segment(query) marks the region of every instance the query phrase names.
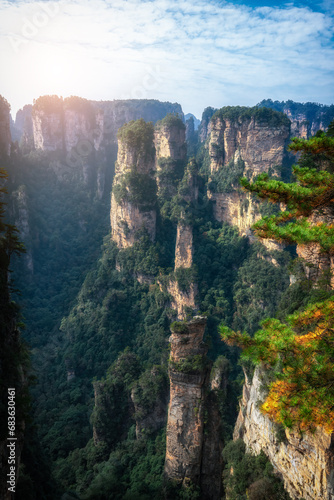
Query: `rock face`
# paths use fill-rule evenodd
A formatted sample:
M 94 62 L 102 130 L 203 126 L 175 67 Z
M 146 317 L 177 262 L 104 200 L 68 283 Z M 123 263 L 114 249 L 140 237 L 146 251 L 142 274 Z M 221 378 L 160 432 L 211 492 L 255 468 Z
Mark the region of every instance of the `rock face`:
M 152 209 L 139 205 L 138 196 L 135 200 L 133 193 L 138 187 L 138 182 L 143 181 L 148 185 L 150 183 L 154 185 L 155 151 L 153 141 L 153 126 L 142 121 L 130 122 L 129 127 L 124 130 L 129 131 L 129 138 L 132 133 L 135 138 L 134 142 L 129 142 L 126 135 L 119 137 L 117 161 L 115 167 L 115 175 L 113 183 L 113 190 L 111 200 L 111 207 L 110 216 L 112 231 L 112 238 L 116 243 L 119 248 L 127 248 L 133 245 L 138 238 L 138 232 L 142 230 L 146 230 L 151 240 L 154 241 L 156 232 L 156 210 L 152 201 Z M 144 203 L 147 194 L 143 188 L 141 194 Z M 147 136 L 142 134 L 143 131 L 147 132 Z M 116 192 L 121 193 L 117 196 Z
M 155 131 L 154 138 L 156 153 L 157 162 L 160 158 L 170 158 L 173 160 L 185 160 L 187 152 L 186 143 L 186 128 L 180 120 L 172 116 L 170 119 L 171 123 L 167 120 L 162 120 L 161 125 L 157 124 Z
M 251 236 L 252 233 L 250 228 L 259 219 L 258 204 L 250 195 L 236 191 L 228 193 L 214 193 L 208 192 L 209 198 L 214 201 L 213 212 L 215 219 L 220 222 L 226 222 L 231 225 L 238 227 L 239 233 L 244 236 Z
M 222 470 L 220 445 L 218 428 L 220 420 L 215 406 L 208 396 L 209 388 L 209 366 L 206 359 L 207 347 L 203 342 L 203 338 L 206 321 L 204 317 L 195 317 L 192 321 L 186 324 L 179 324 L 181 328 L 174 327 L 170 338 L 171 352 L 169 367 L 170 385 L 170 402 L 168 414 L 166 459 L 165 464 L 165 476 L 167 480 L 172 480 L 185 487 L 191 482 L 201 488 L 201 499 L 221 499 L 221 474 Z
M 89 148 L 88 144 L 78 144 L 85 139 L 95 150 L 99 150 L 101 146 L 117 142 L 117 132 L 119 128 L 129 121 L 142 118 L 148 121 L 158 122 L 168 113 L 177 113 L 183 118 L 182 108 L 179 104 L 152 100 L 104 101 L 90 101 L 76 97 L 67 98 L 63 100 L 56 96 L 44 96 L 36 100 L 32 110 L 32 134 L 35 148 L 50 151 L 60 150 L 70 152 L 72 148 Z M 28 131 L 23 122 L 25 118 L 29 118 L 29 109 L 24 108 L 17 113 L 16 128 L 23 134 Z
M 252 383 L 246 378 L 243 390 L 243 396 L 240 406 L 240 410 L 234 433 L 234 439 L 243 438 L 248 451 L 257 454 L 262 450 L 266 454 L 276 470 L 281 474 L 284 481 L 285 487 L 293 499 L 303 498 L 307 500 L 334 500 L 334 480 L 333 476 L 334 456 L 334 443 L 333 436 L 327 434 L 320 429 L 313 434 L 305 433 L 301 436 L 299 433 L 286 430 L 286 436 L 283 442 L 277 437 L 276 425 L 260 412 L 259 405 L 264 399 L 265 395 L 261 386 L 261 370 L 256 368 Z
M 10 121 L 10 107 L 7 101 L 0 95 L 0 155 L 9 155 L 10 153 L 11 142 Z
M 256 117 L 237 119 L 233 119 L 223 118 L 218 116 L 210 121 L 209 127 L 210 139 L 209 143 L 210 165 L 211 173 L 216 172 L 219 168 L 227 166 L 231 160 L 236 160 L 241 157 L 245 164 L 245 174 L 250 170 L 252 177 L 263 172 L 268 172 L 270 168 L 282 164 L 287 140 L 290 132 L 289 125 L 285 119 L 276 125 L 273 125 Z
M 175 279 L 170 281 L 167 289 L 172 297 L 172 308 L 176 310 L 178 319 L 186 319 L 188 313 L 193 310 L 197 309 L 196 297 L 198 290 L 196 282 L 187 280 L 189 285 L 181 287 L 179 282 L 180 278 L 190 270 L 193 264 L 193 229 L 192 225 L 188 224 L 185 219 L 185 214 L 182 214 L 177 226 L 177 234 L 175 250 L 175 262 L 174 271 Z M 197 176 L 192 170 L 193 165 L 191 163 L 187 166 L 183 180 L 184 186 L 182 198 L 189 205 L 197 201 L 198 193 Z
M 15 124 L 16 140 L 18 140 L 23 151 L 31 151 L 34 147 L 34 135 L 33 130 L 32 109 L 32 105 L 26 105 L 16 113 Z
M 328 106 L 310 102 L 304 103 L 298 103 L 290 100 L 285 102 L 273 101 L 269 99 L 261 102 L 256 106 L 263 107 L 268 107 L 275 110 L 283 112 L 291 120 L 291 137 L 297 137 L 308 138 L 313 135 L 319 130 L 327 130 L 328 125 L 334 118 L 334 105 Z
M 285 151 L 290 131 L 288 121 L 283 115 L 278 114 L 277 121 L 270 121 L 260 116 L 240 116 L 224 118 L 224 112 L 212 118 L 209 124 L 208 150 L 210 158 L 211 181 L 217 182 L 217 187 L 208 191 L 208 196 L 214 203 L 214 215 L 217 220 L 237 226 L 242 235 L 251 235 L 250 228 L 260 217 L 257 201 L 247 193 L 242 192 L 238 186 L 238 179 L 242 176 L 247 176 L 251 178 L 263 172 L 275 172 L 275 167 L 282 165 L 285 155 Z
M 196 305 L 196 298 L 198 289 L 196 283 L 192 283 L 188 286 L 187 290 L 181 290 L 177 282 L 177 281 L 172 280 L 168 285 L 167 289 L 168 293 L 172 296 L 171 307 L 176 310 L 178 319 L 182 320 L 186 319 L 188 312 L 192 311 L 197 308 Z
M 176 279 L 170 281 L 167 288 L 168 292 L 172 297 L 171 307 L 177 311 L 177 318 L 182 320 L 186 319 L 188 313 L 197 308 L 196 302 L 196 298 L 198 290 L 196 283 L 190 282 L 188 286 L 185 289 L 180 287 L 177 277 L 178 277 L 179 273 L 184 273 L 184 270 L 191 268 L 193 263 L 193 229 L 191 225 L 188 225 L 180 221 L 177 227 L 177 236 L 175 250 L 175 273 Z
M 176 169 L 179 167 L 183 168 L 186 157 L 185 127 L 181 119 L 173 115 L 169 115 L 159 122 L 154 131 L 152 124 L 139 120 L 132 122 L 120 129 L 121 133 L 118 142 L 118 151 L 111 204 L 111 214 L 112 238 L 117 244 L 119 248 L 126 248 L 133 245 L 137 238 L 138 231 L 145 229 L 153 242 L 155 238 L 156 224 L 156 211 L 153 191 L 164 189 L 164 193 L 171 198 L 176 192 L 175 183 Z M 137 196 L 141 182 L 143 186 L 141 196 Z
M 182 267 L 185 268 L 191 268 L 193 261 L 193 235 L 192 226 L 184 224 L 182 222 L 177 225 L 177 235 L 175 253 L 175 269 Z

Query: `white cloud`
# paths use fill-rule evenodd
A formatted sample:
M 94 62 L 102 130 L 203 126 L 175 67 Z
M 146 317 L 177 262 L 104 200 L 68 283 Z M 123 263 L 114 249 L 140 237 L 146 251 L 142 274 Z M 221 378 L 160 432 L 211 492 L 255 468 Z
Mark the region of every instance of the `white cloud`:
M 61 0 L 54 2 L 17 1 L 13 3 L 0 0 L 0 61 L 3 73 L 0 91 L 16 108 L 45 93 L 65 95 L 75 94 L 94 99 L 115 99 L 125 97 L 145 97 L 179 101 L 185 109 L 199 115 L 206 105 L 254 104 L 263 98 L 309 100 L 332 103 L 333 73 L 333 17 L 304 7 L 297 8 L 290 4 L 280 8 L 262 7 L 257 9 L 225 2 L 198 0 L 155 0 L 151 1 L 129 0 Z

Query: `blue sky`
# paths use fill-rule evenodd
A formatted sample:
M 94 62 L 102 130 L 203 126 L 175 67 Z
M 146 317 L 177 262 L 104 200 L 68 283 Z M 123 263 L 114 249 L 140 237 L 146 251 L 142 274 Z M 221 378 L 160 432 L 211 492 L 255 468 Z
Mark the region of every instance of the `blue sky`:
M 206 106 L 220 107 L 226 105 L 253 105 L 265 98 L 282 100 L 313 101 L 328 104 L 333 103 L 334 75 L 334 0 L 274 2 L 232 0 L 58 0 L 54 1 L 0 0 L 0 60 L 2 71 L 0 83 L 0 93 L 10 102 L 14 114 L 23 105 L 44 94 L 73 95 L 99 100 L 138 98 L 153 98 L 180 103 L 186 113 L 191 112 L 199 117 Z

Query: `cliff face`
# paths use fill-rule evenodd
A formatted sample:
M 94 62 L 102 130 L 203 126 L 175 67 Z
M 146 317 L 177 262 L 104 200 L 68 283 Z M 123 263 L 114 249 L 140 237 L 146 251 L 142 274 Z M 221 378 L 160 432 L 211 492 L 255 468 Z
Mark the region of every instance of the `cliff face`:
M 183 273 L 185 269 L 190 269 L 193 263 L 193 230 L 192 226 L 179 222 L 177 228 L 177 237 L 175 251 L 175 273 L 177 278 L 179 272 Z M 177 279 L 170 281 L 167 288 L 168 292 L 172 297 L 171 307 L 177 311 L 177 318 L 184 320 L 187 316 L 187 312 L 196 309 L 197 283 L 190 282 L 186 288 L 181 288 Z
M 146 124 L 143 120 L 139 126 L 147 129 L 147 136 L 142 136 L 136 127 L 137 122 L 133 122 L 133 127 L 127 130 L 135 135 L 136 141 L 132 143 L 124 136 L 119 137 L 117 161 L 115 167 L 115 175 L 113 183 L 113 190 L 111 200 L 111 207 L 110 216 L 112 231 L 112 238 L 116 243 L 119 248 L 127 248 L 133 245 L 138 238 L 138 231 L 142 230 L 146 230 L 151 240 L 154 241 L 156 232 L 156 209 L 152 202 L 152 210 L 142 206 L 148 196 L 144 186 L 141 193 L 141 204 L 133 194 L 138 187 L 138 182 L 143 181 L 154 186 L 155 182 L 154 176 L 155 160 L 153 140 L 153 128 L 150 124 Z
M 179 118 L 173 115 L 169 115 L 157 124 L 156 128 L 142 120 L 131 122 L 122 128 L 118 143 L 118 151 L 111 204 L 111 213 L 112 236 L 119 248 L 126 248 L 133 245 L 137 238 L 138 231 L 145 229 L 148 233 L 151 240 L 155 241 L 156 221 L 156 201 L 154 197 L 157 191 L 161 194 L 162 188 L 167 198 L 173 196 L 176 191 L 175 182 L 180 168 L 181 174 L 186 157 L 185 126 Z
M 211 173 L 215 172 L 221 167 L 226 167 L 231 160 L 236 160 L 241 157 L 245 164 L 245 174 L 249 170 L 253 177 L 263 172 L 268 172 L 269 168 L 282 164 L 285 150 L 286 142 L 289 136 L 289 125 L 285 122 L 276 125 L 272 125 L 263 121 L 259 118 L 253 117 L 240 120 L 225 119 L 218 117 L 212 119 L 209 125 L 210 140 L 209 143 L 210 165 Z
M 238 179 L 242 176 L 254 177 L 260 173 L 274 171 L 275 167 L 283 164 L 287 142 L 289 135 L 289 125 L 287 120 L 282 119 L 272 123 L 259 117 L 223 118 L 223 116 L 216 116 L 210 121 L 209 128 L 208 150 L 210 158 L 211 181 L 216 181 L 217 187 L 208 191 L 208 196 L 214 203 L 214 215 L 217 220 L 237 226 L 242 235 L 250 235 L 250 228 L 260 217 L 257 202 L 248 194 L 242 192 L 238 187 Z
M 59 111 L 46 113 L 44 110 L 33 110 L 33 128 L 34 148 L 46 151 L 64 150 L 64 138 L 63 113 L 62 109 L 57 110 Z
M 11 142 L 10 121 L 10 107 L 7 101 L 0 95 L 0 154 L 9 155 L 10 153 Z
M 175 252 L 174 278 L 169 283 L 167 289 L 172 297 L 171 307 L 176 310 L 178 319 L 186 319 L 188 313 L 198 308 L 196 300 L 197 296 L 198 288 L 192 277 L 193 255 L 194 250 L 193 239 L 193 226 L 187 222 L 187 210 L 191 210 L 191 206 L 197 202 L 198 196 L 197 169 L 191 161 L 186 168 L 182 182 L 182 187 L 180 191 L 185 206 L 179 220 L 177 227 L 177 232 Z
M 26 134 L 27 138 L 32 134 L 35 148 L 50 151 L 59 150 L 69 152 L 73 148 L 77 147 L 80 141 L 87 140 L 97 151 L 103 145 L 117 142 L 117 132 L 119 128 L 129 121 L 142 118 L 147 121 L 157 122 L 169 113 L 176 113 L 183 117 L 182 108 L 178 103 L 161 102 L 154 100 L 102 101 L 90 101 L 74 97 L 63 100 L 54 96 L 45 96 L 36 100 L 32 110 L 32 126 L 30 130 L 29 124 L 31 109 L 26 106 L 16 114 L 16 127 L 22 135 Z M 50 97 L 53 101 L 53 106 L 50 106 Z
M 254 202 L 251 196 L 245 193 L 235 191 L 228 193 L 214 193 L 208 192 L 209 198 L 214 201 L 213 212 L 215 219 L 220 222 L 226 222 L 231 225 L 238 227 L 240 234 L 243 235 L 251 236 L 251 227 L 259 218 L 258 207 L 258 203 Z
M 156 152 L 156 159 L 158 160 L 161 158 L 166 158 L 170 157 L 174 160 L 185 160 L 187 152 L 186 143 L 186 130 L 184 126 L 180 126 L 179 120 L 175 120 L 178 124 L 165 125 L 157 126 L 155 130 L 155 139 L 154 137 Z
M 15 127 L 16 140 L 18 140 L 23 151 L 31 151 L 34 147 L 34 135 L 33 130 L 32 109 L 32 105 L 26 105 L 16 113 L 15 124 L 14 129 Z
M 192 227 L 181 222 L 177 227 L 177 235 L 175 251 L 175 269 L 183 267 L 184 268 L 191 268 L 193 261 L 193 234 Z
M 240 410 L 234 433 L 234 439 L 243 438 L 248 451 L 257 454 L 262 450 L 266 454 L 276 470 L 281 474 L 284 481 L 285 487 L 293 499 L 303 498 L 307 500 L 332 500 L 334 496 L 334 480 L 333 476 L 334 456 L 334 444 L 333 437 L 318 429 L 314 434 L 306 433 L 302 435 L 295 431 L 285 431 L 286 436 L 283 442 L 277 437 L 276 425 L 260 412 L 259 405 L 263 400 L 265 395 L 261 386 L 261 371 L 257 368 L 251 383 L 247 378 L 243 389 L 243 398 L 240 405 Z
M 328 106 L 310 102 L 304 103 L 298 103 L 290 100 L 288 101 L 273 101 L 268 99 L 261 102 L 256 106 L 261 107 L 267 107 L 284 113 L 291 121 L 291 137 L 296 137 L 308 138 L 313 135 L 319 130 L 327 130 L 328 125 L 334 119 L 334 105 Z
M 177 332 L 175 327 L 170 338 L 171 352 L 169 367 L 170 385 L 170 401 L 168 415 L 165 472 L 166 480 L 173 480 L 187 488 L 190 482 L 200 487 L 202 499 L 221 499 L 221 464 L 219 440 L 219 431 L 212 442 L 212 432 L 205 433 L 205 421 L 209 422 L 209 426 L 219 427 L 219 420 L 213 406 L 208 405 L 209 375 L 209 367 L 206 359 L 207 347 L 203 342 L 203 338 L 206 321 L 203 317 L 195 317 L 192 321 L 183 326 L 182 331 Z M 208 486 L 207 477 L 209 472 L 208 465 L 210 463 L 211 487 Z M 210 407 L 212 411 L 208 414 Z

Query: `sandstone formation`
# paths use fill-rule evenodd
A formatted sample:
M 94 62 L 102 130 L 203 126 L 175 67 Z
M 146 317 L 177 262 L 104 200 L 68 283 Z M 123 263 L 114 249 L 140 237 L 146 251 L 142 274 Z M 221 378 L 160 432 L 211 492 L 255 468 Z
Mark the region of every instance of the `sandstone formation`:
M 220 420 L 214 400 L 209 397 L 210 367 L 206 358 L 207 348 L 203 341 L 206 319 L 198 316 L 188 323 L 178 323 L 172 327 L 172 333 L 170 338 L 171 350 L 169 367 L 170 385 L 170 402 L 168 414 L 165 471 L 166 478 L 186 487 L 191 483 L 200 487 L 202 499 L 221 499 L 221 445 L 219 437 L 219 424 Z
M 307 139 L 315 134 L 318 130 L 322 130 L 326 131 L 329 124 L 334 118 L 334 106 L 323 105 L 310 102 L 302 103 L 298 103 L 290 100 L 281 102 L 268 99 L 261 102 L 256 106 L 261 107 L 267 107 L 284 113 L 291 120 L 291 137 L 301 137 Z
M 193 261 L 193 235 L 192 226 L 184 224 L 182 222 L 177 225 L 177 235 L 175 251 L 175 269 L 182 267 L 185 268 L 191 268 Z
M 156 210 L 152 199 L 152 208 L 148 209 L 146 201 L 148 196 L 147 191 L 142 193 L 143 199 L 141 204 L 136 203 L 131 197 L 131 187 L 125 183 L 129 182 L 129 176 L 133 175 L 146 176 L 147 182 L 150 178 L 157 188 L 167 190 L 169 198 L 176 193 L 176 184 L 177 174 L 175 170 L 178 168 L 183 169 L 186 156 L 185 127 L 181 119 L 173 115 L 168 115 L 159 122 L 154 131 L 152 125 L 147 123 L 143 120 L 132 122 L 124 126 L 125 133 L 119 137 L 117 161 L 115 167 L 115 175 L 113 183 L 113 190 L 110 213 L 112 229 L 112 237 L 117 244 L 119 248 L 126 248 L 133 245 L 137 238 L 138 231 L 145 229 L 149 235 L 150 239 L 154 242 L 156 227 Z M 122 197 L 116 195 L 123 190 Z M 158 175 L 155 179 L 155 171 Z M 162 172 L 163 176 L 159 177 Z
M 284 104 L 282 111 L 291 120 L 291 137 L 299 137 L 307 139 L 316 134 L 317 130 L 327 130 L 328 124 L 334 117 L 334 109 L 333 107 L 317 105 L 313 103 L 307 103 L 303 105 L 289 101 Z
M 11 142 L 10 121 L 10 107 L 7 101 L 0 95 L 0 155 L 10 155 Z
M 177 311 L 177 318 L 182 320 L 186 319 L 188 313 L 197 308 L 196 302 L 196 298 L 198 290 L 196 283 L 190 282 L 186 288 L 187 289 L 180 287 L 178 280 L 178 273 L 184 273 L 184 270 L 192 268 L 193 262 L 193 226 L 183 223 L 182 220 L 178 223 L 177 230 L 177 236 L 175 250 L 175 279 L 170 281 L 167 287 L 167 291 L 172 297 L 171 307 Z
M 218 116 L 212 118 L 209 125 L 210 140 L 209 142 L 210 168 L 212 173 L 216 171 L 221 167 L 226 167 L 231 160 L 236 160 L 241 157 L 245 164 L 245 175 L 249 170 L 253 177 L 263 172 L 268 172 L 270 168 L 281 165 L 283 161 L 286 146 L 290 131 L 288 122 L 284 119 L 280 122 L 274 125 L 253 116 L 249 118 L 235 119 L 225 118 Z
M 172 309 L 175 309 L 178 319 L 182 320 L 186 319 L 188 313 L 193 311 L 196 308 L 197 284 L 192 282 L 186 290 L 181 290 L 176 280 L 171 280 L 167 287 L 168 293 L 172 296 L 171 305 Z
M 251 227 L 260 217 L 258 210 L 258 203 L 251 195 L 237 191 L 226 193 L 211 193 L 209 190 L 208 197 L 214 202 L 213 209 L 213 213 L 216 220 L 220 222 L 225 222 L 238 228 L 240 235 L 252 237 Z
M 117 132 L 119 128 L 129 121 L 142 118 L 147 121 L 157 122 L 163 118 L 169 113 L 176 113 L 183 118 L 182 107 L 176 103 L 162 102 L 155 100 L 94 101 L 73 97 L 64 99 L 54 96 L 44 96 L 36 100 L 34 107 L 27 106 L 17 112 L 15 127 L 27 142 L 32 137 L 35 148 L 50 151 L 59 150 L 69 152 L 78 146 L 84 149 L 84 143 L 80 146 L 79 141 L 88 140 L 91 146 L 97 151 L 105 144 L 117 143 Z
M 243 438 L 247 449 L 251 453 L 258 454 L 262 449 L 268 457 L 277 472 L 282 475 L 285 487 L 293 499 L 318 500 L 334 500 L 334 479 L 333 475 L 334 459 L 334 444 L 333 437 L 327 434 L 319 428 L 314 434 L 306 433 L 301 434 L 297 431 L 286 431 L 283 441 L 277 436 L 277 426 L 259 411 L 259 406 L 266 396 L 261 381 L 261 370 L 256 368 L 252 382 L 246 378 L 243 390 L 243 396 L 240 406 L 240 410 L 234 433 L 234 439 Z
M 138 188 L 136 179 L 140 179 L 149 182 L 154 183 L 155 152 L 153 142 L 153 127 L 142 120 L 139 122 L 131 122 L 126 130 L 129 131 L 129 137 L 135 137 L 132 142 L 127 141 L 127 136 L 119 137 L 118 152 L 117 161 L 115 167 L 115 175 L 113 183 L 113 190 L 111 200 L 111 207 L 110 216 L 112 231 L 112 238 L 116 243 L 119 248 L 127 248 L 133 245 L 138 238 L 138 232 L 144 230 L 147 232 L 151 240 L 154 241 L 156 232 L 156 209 L 152 202 L 152 208 L 142 207 L 138 203 L 133 197 L 133 190 Z M 128 174 L 135 176 L 132 185 Z M 143 191 L 141 194 L 145 202 L 147 193 Z M 141 134 L 142 130 L 147 130 L 147 136 Z M 116 191 L 124 193 L 117 197 Z
M 186 128 L 183 123 L 177 116 L 170 115 L 156 124 L 154 138 L 156 153 L 156 159 L 165 158 L 170 158 L 174 160 L 186 160 L 187 149 L 185 139 Z
M 251 227 L 260 217 L 257 200 L 253 198 L 247 193 L 242 192 L 238 184 L 239 177 L 244 176 L 252 178 L 261 173 L 275 172 L 277 166 L 281 166 L 284 160 L 289 132 L 289 122 L 283 115 L 278 113 L 275 121 L 271 121 L 261 115 L 249 116 L 239 116 L 224 118 L 224 111 L 212 118 L 209 124 L 208 152 L 210 157 L 210 168 L 212 180 L 225 176 L 222 189 L 218 186 L 211 190 L 209 185 L 208 197 L 214 202 L 214 217 L 221 222 L 226 222 L 238 227 L 241 235 L 251 235 Z

